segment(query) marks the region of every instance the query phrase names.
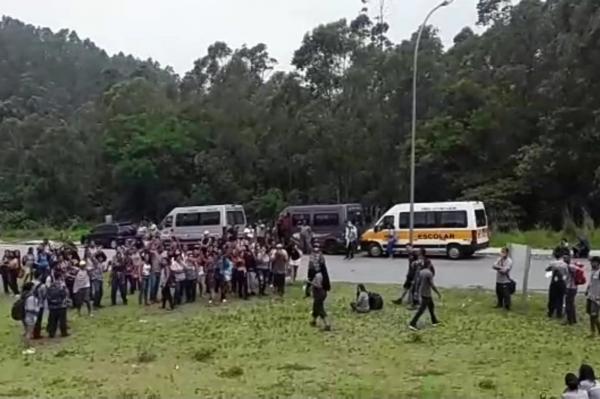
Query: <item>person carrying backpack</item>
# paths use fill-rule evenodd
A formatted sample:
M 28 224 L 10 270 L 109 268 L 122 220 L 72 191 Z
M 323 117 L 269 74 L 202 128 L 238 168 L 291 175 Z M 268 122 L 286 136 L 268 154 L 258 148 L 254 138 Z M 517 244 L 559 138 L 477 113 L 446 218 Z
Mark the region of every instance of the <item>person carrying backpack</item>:
M 12 315 L 13 319 L 17 320 L 22 322 L 24 329 L 23 338 L 23 342 L 25 349 L 22 354 L 35 354 L 35 349 L 31 346 L 31 342 L 39 310 L 39 307 L 37 299 L 33 292 L 34 288 L 34 282 L 28 282 L 23 285 L 23 291 L 21 297 L 13 304 Z
M 33 294 L 36 298 L 38 302 L 39 308 L 35 325 L 32 338 L 35 340 L 42 338 L 41 331 L 46 299 L 47 293 L 47 287 L 43 281 L 44 273 L 37 269 L 34 273 L 34 282 Z
M 54 338 L 58 327 L 62 337 L 68 337 L 67 316 L 68 294 L 68 290 L 64 281 L 63 274 L 59 272 L 55 272 L 53 280 L 47 290 L 46 295 L 49 313 L 47 329 L 49 338 Z

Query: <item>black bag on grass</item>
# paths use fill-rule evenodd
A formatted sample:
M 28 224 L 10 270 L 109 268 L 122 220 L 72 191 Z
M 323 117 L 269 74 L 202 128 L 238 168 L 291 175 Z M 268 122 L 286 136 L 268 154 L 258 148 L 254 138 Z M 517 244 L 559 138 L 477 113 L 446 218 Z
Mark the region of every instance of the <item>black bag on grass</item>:
M 381 310 L 383 307 L 383 299 L 380 294 L 373 292 L 369 292 L 369 304 L 370 310 Z

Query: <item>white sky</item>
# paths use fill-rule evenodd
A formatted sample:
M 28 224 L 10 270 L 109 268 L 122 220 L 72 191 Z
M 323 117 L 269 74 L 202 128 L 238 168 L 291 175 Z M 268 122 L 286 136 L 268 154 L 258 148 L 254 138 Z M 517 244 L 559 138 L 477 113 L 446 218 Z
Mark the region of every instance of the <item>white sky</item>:
M 350 20 L 356 16 L 362 7 L 361 0 L 0 0 L 0 14 L 7 15 L 37 26 L 49 27 L 55 31 L 62 28 L 74 29 L 81 39 L 88 38 L 111 54 L 121 51 L 145 59 L 150 57 L 165 65 L 171 65 L 180 75 L 192 68 L 194 60 L 204 55 L 207 47 L 217 40 L 224 41 L 233 49 L 245 44 L 250 46 L 262 42 L 267 44 L 270 54 L 279 61 L 279 69 L 288 69 L 294 51 L 298 48 L 305 33 L 320 24 L 346 18 Z M 441 0 L 386 0 L 386 16 L 391 28 L 389 35 L 394 42 L 409 38 L 411 33 L 416 30 L 429 10 L 438 4 Z M 465 26 L 475 26 L 477 0 L 455 0 L 454 4 L 437 12 L 429 22 L 438 27 L 445 44 L 450 45 L 454 36 Z M 371 0 L 370 12 L 374 15 L 378 0 Z

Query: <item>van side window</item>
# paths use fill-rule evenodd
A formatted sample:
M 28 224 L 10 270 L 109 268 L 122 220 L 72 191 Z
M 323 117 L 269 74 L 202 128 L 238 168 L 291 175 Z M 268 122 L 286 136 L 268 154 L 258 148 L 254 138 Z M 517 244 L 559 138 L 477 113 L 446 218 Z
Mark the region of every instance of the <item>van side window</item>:
M 468 224 L 467 223 L 467 211 L 444 211 L 442 212 L 438 212 L 440 220 L 439 223 L 439 227 L 444 228 L 466 228 Z
M 206 212 L 204 213 L 182 213 L 176 215 L 176 225 L 181 227 L 192 226 L 205 226 L 220 225 L 220 212 Z
M 434 228 L 439 227 L 439 223 L 437 223 L 436 219 L 436 215 L 440 212 L 427 211 L 429 212 L 414 212 L 414 228 Z M 400 214 L 400 229 L 406 229 L 410 228 L 410 215 L 407 211 Z
M 294 226 L 298 226 L 301 223 L 306 223 L 310 225 L 310 214 L 292 214 L 292 222 Z
M 475 210 L 476 226 L 479 227 L 483 227 L 487 226 L 487 218 L 485 210 L 481 209 L 477 209 L 479 210 Z
M 246 223 L 244 213 L 241 211 L 227 211 L 226 216 L 227 214 L 227 224 L 231 226 L 234 225 L 243 225 Z
M 339 215 L 336 213 L 316 213 L 318 214 L 314 214 L 313 221 L 314 226 L 335 226 L 339 225 Z

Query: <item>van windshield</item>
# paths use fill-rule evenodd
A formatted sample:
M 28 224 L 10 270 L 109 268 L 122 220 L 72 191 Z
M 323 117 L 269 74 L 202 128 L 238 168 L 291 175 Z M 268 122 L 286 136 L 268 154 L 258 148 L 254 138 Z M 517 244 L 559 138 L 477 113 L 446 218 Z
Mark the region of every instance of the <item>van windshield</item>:
M 227 211 L 227 224 L 231 226 L 233 226 L 244 225 L 246 222 L 244 212 L 240 211 Z

